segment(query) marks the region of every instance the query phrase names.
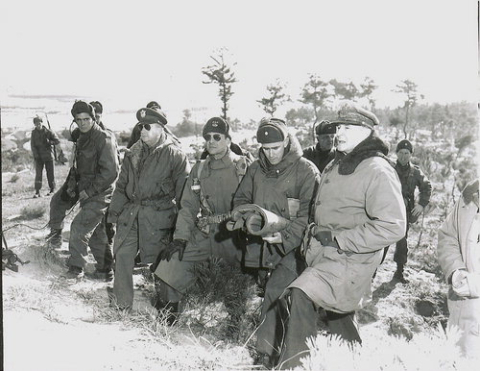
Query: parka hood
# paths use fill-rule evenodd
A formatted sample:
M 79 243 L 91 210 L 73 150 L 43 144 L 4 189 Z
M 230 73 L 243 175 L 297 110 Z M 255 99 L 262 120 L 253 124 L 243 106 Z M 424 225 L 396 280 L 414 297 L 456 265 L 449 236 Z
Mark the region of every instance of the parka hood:
M 274 165 L 271 164 L 265 155 L 262 149 L 260 149 L 259 154 L 259 163 L 262 170 L 268 177 L 277 177 L 281 174 L 285 172 L 289 167 L 300 159 L 303 155 L 303 151 L 297 138 L 292 134 L 288 132 L 289 143 L 282 159 L 278 164 Z

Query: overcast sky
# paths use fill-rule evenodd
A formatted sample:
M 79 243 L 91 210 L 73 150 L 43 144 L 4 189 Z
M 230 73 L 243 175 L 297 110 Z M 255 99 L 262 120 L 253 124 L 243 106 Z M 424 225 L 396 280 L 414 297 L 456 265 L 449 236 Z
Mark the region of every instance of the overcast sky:
M 228 0 L 123 1 L 97 0 L 1 0 L 0 5 L 1 62 L 0 75 L 0 103 L 6 104 L 11 94 L 63 94 L 93 97 L 119 109 L 134 110 L 153 100 L 159 101 L 170 116 L 179 119 L 184 108 L 204 109 L 207 115 L 221 114 L 216 86 L 202 84 L 201 68 L 211 63 L 209 57 L 216 48 L 228 47 L 238 82 L 233 88 L 235 94 L 231 100 L 231 116 L 242 119 L 259 118 L 263 114 L 256 101 L 266 95 L 266 86 L 278 79 L 287 84 L 293 98 L 298 99 L 301 87 L 306 83 L 309 73 L 315 73 L 325 80 L 331 79 L 360 81 L 366 76 L 372 77 L 379 86 L 377 100 L 380 105 L 393 105 L 397 103 L 390 91 L 403 79 L 415 81 L 428 102 L 476 101 L 478 95 L 477 60 L 477 1 L 410 0 L 396 1 L 378 0 L 344 1 L 298 0 L 294 1 Z

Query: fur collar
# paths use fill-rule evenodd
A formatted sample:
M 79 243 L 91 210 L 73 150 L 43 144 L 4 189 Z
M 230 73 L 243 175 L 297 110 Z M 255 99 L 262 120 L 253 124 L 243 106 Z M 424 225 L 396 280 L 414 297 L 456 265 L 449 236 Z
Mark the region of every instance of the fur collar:
M 388 159 L 387 155 L 389 151 L 388 145 L 373 132 L 370 136 L 360 143 L 349 153 L 347 155 L 337 152 L 337 156 L 335 160 L 339 162 L 339 175 L 349 175 L 353 173 L 358 165 L 364 160 L 376 156 L 386 159 L 393 167 L 394 165 L 390 159 Z
M 150 148 L 140 139 L 136 142 L 130 148 L 126 150 L 125 156 L 130 158 L 132 164 L 134 169 L 138 169 L 139 162 L 143 156 L 147 155 L 147 156 L 158 152 L 165 147 L 171 145 L 175 145 L 168 135 L 163 142 L 159 142 L 154 148 Z

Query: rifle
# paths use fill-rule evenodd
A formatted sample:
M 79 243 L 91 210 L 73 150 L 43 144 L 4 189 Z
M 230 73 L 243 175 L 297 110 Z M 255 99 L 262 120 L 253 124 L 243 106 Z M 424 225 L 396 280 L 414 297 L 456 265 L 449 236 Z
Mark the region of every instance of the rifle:
M 52 131 L 51 126 L 49 121 L 48 116 L 46 112 L 44 112 L 47 122 L 49 130 Z M 58 161 L 57 156 L 56 147 L 55 143 L 53 146 L 54 156 L 55 161 Z

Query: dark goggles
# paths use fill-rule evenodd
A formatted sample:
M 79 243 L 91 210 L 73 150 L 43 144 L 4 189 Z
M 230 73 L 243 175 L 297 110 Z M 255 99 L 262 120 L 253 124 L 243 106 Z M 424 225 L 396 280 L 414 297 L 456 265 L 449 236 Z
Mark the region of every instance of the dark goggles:
M 213 134 L 213 136 L 209 134 L 206 134 L 204 137 L 204 138 L 207 142 L 211 140 L 212 136 L 214 140 L 218 142 L 219 141 L 222 139 L 220 134 Z
M 146 131 L 150 131 L 151 127 L 152 124 L 146 123 L 139 123 L 138 126 L 140 129 L 141 131 L 144 127 Z M 162 124 L 158 124 L 156 125 L 160 125 Z

